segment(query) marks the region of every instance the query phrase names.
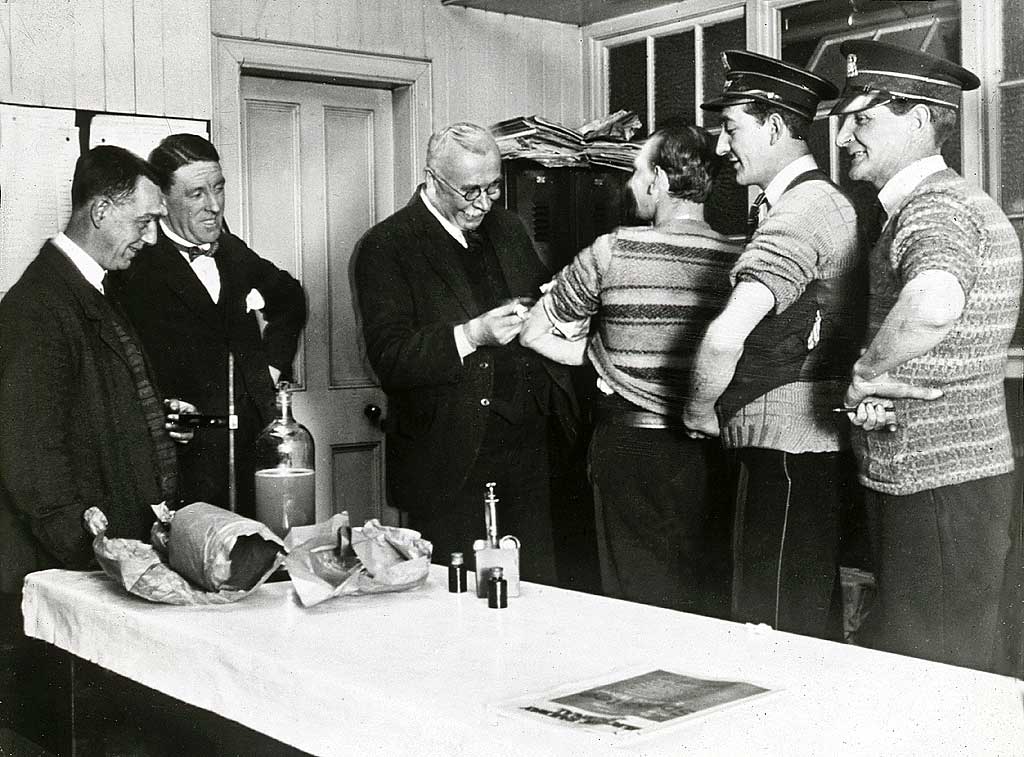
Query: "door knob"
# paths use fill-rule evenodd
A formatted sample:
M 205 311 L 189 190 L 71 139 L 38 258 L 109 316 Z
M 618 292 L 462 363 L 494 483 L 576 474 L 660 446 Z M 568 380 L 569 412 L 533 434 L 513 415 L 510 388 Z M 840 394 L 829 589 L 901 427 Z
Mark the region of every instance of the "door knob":
M 381 421 L 382 409 L 378 406 L 372 403 L 366 405 L 363 410 L 364 416 L 368 419 L 375 425 L 379 425 Z

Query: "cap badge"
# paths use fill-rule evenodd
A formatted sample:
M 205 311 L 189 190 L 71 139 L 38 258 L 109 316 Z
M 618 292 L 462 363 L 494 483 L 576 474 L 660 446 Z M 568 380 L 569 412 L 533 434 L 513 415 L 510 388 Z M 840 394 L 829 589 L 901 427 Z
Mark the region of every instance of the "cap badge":
M 846 74 L 847 78 L 852 78 L 858 76 L 859 73 L 857 63 L 857 56 L 854 52 L 847 55 L 847 65 Z
M 720 57 L 723 68 L 725 72 L 731 71 L 729 62 L 728 57 L 725 52 L 721 52 Z

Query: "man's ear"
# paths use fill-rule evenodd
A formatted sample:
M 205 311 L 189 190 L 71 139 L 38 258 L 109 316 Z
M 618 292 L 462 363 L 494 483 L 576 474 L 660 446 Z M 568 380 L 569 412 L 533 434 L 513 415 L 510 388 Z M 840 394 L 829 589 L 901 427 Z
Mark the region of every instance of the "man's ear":
M 919 129 L 932 122 L 932 114 L 929 107 L 923 103 L 917 103 L 910 109 L 909 114 L 913 119 L 913 127 Z
M 768 115 L 768 123 L 770 130 L 770 144 L 773 145 L 779 140 L 781 136 L 788 132 L 788 128 L 780 114 L 774 112 Z
M 112 210 L 112 204 L 109 198 L 102 197 L 92 199 L 90 206 L 90 218 L 92 225 L 98 229 L 102 221 Z
M 652 185 L 659 190 L 662 194 L 667 194 L 669 189 L 669 179 L 666 171 L 659 166 L 655 166 L 655 177 Z

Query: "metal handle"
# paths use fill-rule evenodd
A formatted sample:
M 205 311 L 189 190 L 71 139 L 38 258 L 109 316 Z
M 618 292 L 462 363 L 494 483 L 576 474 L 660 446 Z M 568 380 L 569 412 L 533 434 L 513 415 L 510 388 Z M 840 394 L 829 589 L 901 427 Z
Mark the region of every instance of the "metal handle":
M 382 409 L 378 406 L 372 403 L 365 406 L 363 412 L 365 417 L 371 421 L 374 425 L 379 426 L 382 421 Z

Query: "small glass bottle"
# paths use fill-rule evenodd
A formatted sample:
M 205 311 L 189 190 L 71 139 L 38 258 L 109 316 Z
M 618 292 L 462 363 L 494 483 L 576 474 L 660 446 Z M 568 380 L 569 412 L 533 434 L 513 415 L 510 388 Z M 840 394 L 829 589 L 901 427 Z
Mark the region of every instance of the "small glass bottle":
M 503 568 L 499 567 L 495 567 L 491 569 L 491 574 L 488 583 L 488 607 L 498 609 L 507 608 L 507 582 L 503 576 Z
M 257 518 L 282 539 L 292 527 L 313 524 L 316 516 L 315 493 L 314 441 L 308 430 L 293 418 L 290 397 L 291 386 L 286 382 L 279 382 L 276 399 L 278 415 L 260 434 L 256 441 L 255 504 Z
M 455 552 L 451 554 L 450 563 L 448 571 L 448 584 L 449 592 L 456 593 L 462 593 L 467 591 L 467 573 L 462 552 Z

